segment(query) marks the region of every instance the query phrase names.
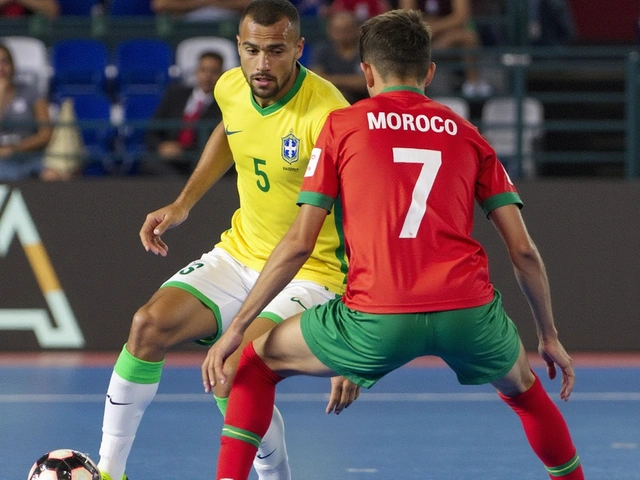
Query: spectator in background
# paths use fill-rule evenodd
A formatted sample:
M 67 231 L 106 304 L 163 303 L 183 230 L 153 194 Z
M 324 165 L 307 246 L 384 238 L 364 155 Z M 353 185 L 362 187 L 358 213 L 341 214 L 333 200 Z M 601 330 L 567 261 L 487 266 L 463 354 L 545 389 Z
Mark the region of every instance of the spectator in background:
M 399 8 L 421 10 L 432 31 L 432 46 L 434 57 L 438 56 L 439 50 L 453 49 L 457 48 L 466 49 L 478 49 L 481 45 L 480 38 L 472 19 L 472 7 L 471 0 L 399 0 Z M 491 94 L 493 89 L 488 83 L 482 80 L 478 69 L 472 66 L 468 66 L 465 71 L 462 87 L 462 94 L 469 97 L 480 96 L 487 96 Z M 469 65 L 475 63 L 474 58 L 466 58 L 465 62 Z
M 569 6 L 565 0 L 529 0 L 529 39 L 532 45 L 541 45 L 550 46 L 565 45 L 574 41 L 576 34 L 575 24 L 573 14 Z
M 193 86 L 183 84 L 171 85 L 164 95 L 153 116 L 153 120 L 184 119 L 184 127 L 171 129 L 148 129 L 145 140 L 148 152 L 155 152 L 159 158 L 156 158 L 152 165 L 145 166 L 147 173 L 176 173 L 189 174 L 203 142 L 207 139 L 212 129 L 221 119 L 221 114 L 217 104 L 214 100 L 213 91 L 215 85 L 223 71 L 223 59 L 221 55 L 212 51 L 206 51 L 200 55 L 195 74 L 197 84 Z M 194 125 L 197 120 L 205 120 L 211 123 L 211 127 L 203 132 Z
M 215 21 L 232 19 L 237 20 L 244 7 L 249 3 L 249 0 L 151 0 L 151 7 L 154 12 L 159 13 L 167 13 L 176 15 L 187 21 Z
M 43 152 L 51 137 L 52 129 L 49 123 L 48 101 L 42 96 L 34 86 L 19 84 L 14 82 L 14 75 L 15 71 L 13 58 L 9 49 L 0 44 L 0 182 L 25 179 L 31 177 L 39 176 L 42 165 Z
M 312 55 L 311 70 L 328 80 L 336 86 L 351 104 L 368 96 L 365 77 L 360 67 L 358 32 L 359 23 L 356 18 L 354 13 L 346 10 L 339 10 L 330 14 L 327 23 L 327 41 L 317 46 L 313 51 Z
M 60 6 L 58 0 L 0 0 L 0 17 L 21 17 L 33 14 L 41 14 L 51 19 L 58 17 L 60 10 Z
M 309 17 L 322 17 L 326 16 L 326 12 L 328 8 L 328 3 L 324 0 L 291 0 L 291 3 L 295 6 L 298 11 L 300 16 Z
M 348 11 L 355 15 L 356 18 L 359 23 L 366 21 L 367 19 L 390 10 L 391 8 L 389 0 L 334 0 L 331 4 L 329 10 L 329 14 L 341 11 Z

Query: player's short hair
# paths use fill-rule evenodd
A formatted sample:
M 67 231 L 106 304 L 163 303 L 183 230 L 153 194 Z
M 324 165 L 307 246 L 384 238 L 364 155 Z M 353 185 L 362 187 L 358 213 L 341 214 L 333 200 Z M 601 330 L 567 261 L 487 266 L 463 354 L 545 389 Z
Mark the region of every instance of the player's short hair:
M 275 24 L 284 17 L 288 19 L 297 34 L 296 38 L 300 38 L 300 18 L 297 8 L 288 0 L 252 0 L 245 8 L 240 19 L 240 25 L 246 17 L 250 17 L 256 23 L 263 26 L 269 26 Z
M 399 9 L 387 12 L 368 19 L 360 28 L 360 39 L 359 44 L 361 61 L 374 65 L 384 81 L 390 76 L 405 79 L 414 77 L 421 81 L 425 79 L 428 73 L 431 60 L 431 30 L 419 11 Z

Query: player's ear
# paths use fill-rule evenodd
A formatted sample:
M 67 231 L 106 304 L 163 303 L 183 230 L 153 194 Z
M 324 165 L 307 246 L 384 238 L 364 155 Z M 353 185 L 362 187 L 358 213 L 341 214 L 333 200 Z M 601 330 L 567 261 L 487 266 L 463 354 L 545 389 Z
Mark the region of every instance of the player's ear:
M 425 81 L 425 88 L 430 84 L 432 80 L 435 73 L 436 68 L 436 64 L 433 62 L 431 62 L 429 68 Z
M 305 42 L 305 38 L 301 36 L 296 45 L 296 50 L 295 59 L 298 60 L 301 58 L 304 50 Z
M 372 88 L 374 84 L 374 76 L 372 68 L 370 64 L 361 61 L 360 66 L 365 76 L 366 81 L 367 85 L 368 88 Z

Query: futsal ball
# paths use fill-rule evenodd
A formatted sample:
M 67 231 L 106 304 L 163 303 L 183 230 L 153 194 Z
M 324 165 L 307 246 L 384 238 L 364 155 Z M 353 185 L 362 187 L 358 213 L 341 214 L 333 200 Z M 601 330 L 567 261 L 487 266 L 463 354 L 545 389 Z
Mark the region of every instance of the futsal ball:
M 27 480 L 101 480 L 101 475 L 95 463 L 87 455 L 77 451 L 69 449 L 59 449 L 48 453 L 44 455 L 35 462 L 30 471 Z

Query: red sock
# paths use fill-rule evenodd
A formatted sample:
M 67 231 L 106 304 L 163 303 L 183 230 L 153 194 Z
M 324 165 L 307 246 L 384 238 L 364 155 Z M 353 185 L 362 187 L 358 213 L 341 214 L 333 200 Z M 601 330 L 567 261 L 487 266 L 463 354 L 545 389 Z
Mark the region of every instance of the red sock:
M 218 469 L 216 479 L 246 480 L 250 473 L 253 461 L 262 437 L 266 432 L 270 424 L 273 413 L 276 384 L 283 378 L 273 373 L 256 353 L 251 342 L 243 351 L 239 363 L 238 369 L 233 382 L 221 438 L 221 447 L 218 460 Z
M 532 448 L 545 466 L 552 480 L 584 480 L 584 475 L 566 423 L 561 413 L 544 389 L 538 377 L 535 375 L 535 382 L 527 391 L 513 398 L 510 398 L 500 394 L 501 398 L 514 410 L 521 420 L 525 433 Z

